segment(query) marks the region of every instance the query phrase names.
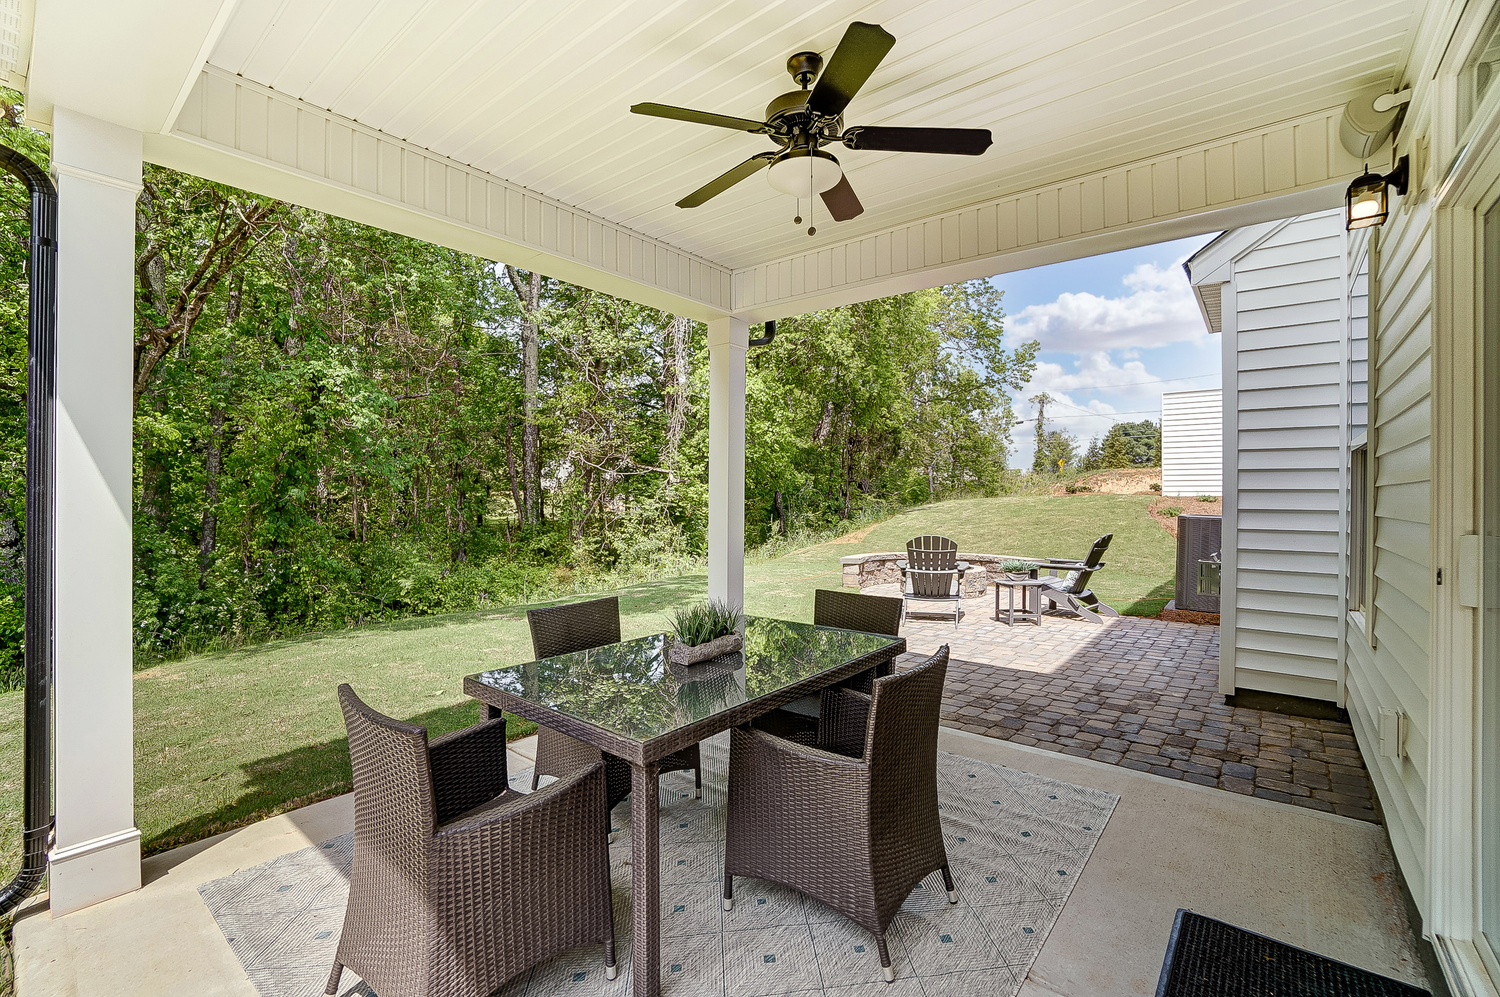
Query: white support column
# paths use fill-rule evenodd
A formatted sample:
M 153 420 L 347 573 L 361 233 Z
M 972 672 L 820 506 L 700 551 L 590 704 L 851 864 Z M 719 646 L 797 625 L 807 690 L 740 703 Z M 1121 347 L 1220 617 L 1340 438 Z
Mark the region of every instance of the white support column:
M 53 117 L 53 173 L 59 190 L 56 529 L 55 756 L 56 837 L 50 860 L 50 906 L 54 917 L 141 887 L 140 834 L 134 823 L 132 644 L 132 371 L 135 205 L 142 178 L 142 134 L 57 107 Z
M 744 520 L 746 362 L 749 326 L 744 318 L 728 317 L 708 321 L 710 434 L 708 538 L 708 597 L 742 607 L 744 603 Z

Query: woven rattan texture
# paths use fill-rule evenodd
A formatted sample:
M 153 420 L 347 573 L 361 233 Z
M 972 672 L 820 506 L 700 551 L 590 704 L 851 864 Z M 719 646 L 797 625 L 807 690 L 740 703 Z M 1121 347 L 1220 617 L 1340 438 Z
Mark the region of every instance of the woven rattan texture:
M 838 590 L 819 589 L 815 592 L 814 625 L 895 636 L 899 635 L 902 607 L 901 599 L 878 596 L 872 596 Z
M 667 997 L 732 996 L 800 992 L 806 997 L 943 995 L 1013 997 L 1058 915 L 1116 803 L 1112 795 L 945 753 L 937 754 L 938 796 L 943 832 L 961 903 L 950 907 L 936 873 L 920 883 L 893 918 L 887 935 L 898 981 L 884 985 L 872 935 L 835 910 L 786 887 L 749 879 L 737 880 L 734 911 L 720 909 L 729 736 L 722 735 L 704 743 L 705 799 L 694 799 L 692 773 L 670 773 L 659 778 L 662 990 Z M 308 997 L 321 991 L 342 921 L 350 863 L 350 836 L 344 836 L 203 885 L 200 891 L 261 997 Z M 617 981 L 605 981 L 600 945 L 583 945 L 522 973 L 499 992 L 504 997 L 548 997 L 563 994 L 627 997 L 630 993 L 631 835 L 623 833 L 610 848 L 620 971 Z M 629 803 L 612 813 L 615 828 L 629 829 Z M 529 770 L 511 774 L 512 787 L 530 787 Z M 345 974 L 343 994 L 362 991 L 350 974 Z
M 732 895 L 732 876 L 748 876 L 793 887 L 839 911 L 874 935 L 882 966 L 890 963 L 885 929 L 904 899 L 928 874 L 941 869 L 946 880 L 949 871 L 937 806 L 936 738 L 948 653 L 945 647 L 925 662 L 901 674 L 876 679 L 872 698 L 847 689 L 827 692 L 818 750 L 795 745 L 756 730 L 732 731 L 724 895 Z
M 1158 991 L 1158 997 L 1317 997 L 1429 997 L 1428 991 L 1348 965 L 1186 910 L 1179 911 Z
M 617 596 L 526 611 L 535 656 L 538 660 L 595 648 L 621 641 L 621 631 Z M 546 725 L 539 725 L 533 788 L 541 776 L 560 776 L 601 757 L 606 763 L 607 800 L 611 810 L 629 794 L 631 787 L 631 771 L 627 762 Z M 658 764 L 661 772 L 699 769 L 698 746 L 691 745 L 662 759 Z
M 337 992 L 345 966 L 385 997 L 484 997 L 512 977 L 561 952 L 589 942 L 613 946 L 612 906 L 604 828 L 606 819 L 604 767 L 597 762 L 530 796 L 507 791 L 503 720 L 489 721 L 439 740 L 430 761 L 426 729 L 385 717 L 363 704 L 346 684 L 338 691 L 348 731 L 354 783 L 355 825 L 348 899 L 327 992 Z

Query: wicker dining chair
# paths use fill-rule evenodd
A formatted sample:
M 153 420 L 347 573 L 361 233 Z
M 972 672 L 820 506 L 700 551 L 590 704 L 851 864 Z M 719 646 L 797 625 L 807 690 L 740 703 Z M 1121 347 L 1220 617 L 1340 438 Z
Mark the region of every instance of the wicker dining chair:
M 515 976 L 561 952 L 585 944 L 604 943 L 606 978 L 616 977 L 608 846 L 596 828 L 607 819 L 603 765 L 596 762 L 533 794 L 507 791 L 505 721 L 492 720 L 428 741 L 426 728 L 386 717 L 364 704 L 346 683 L 337 689 L 348 735 L 354 790 L 354 846 L 348 905 L 326 993 L 335 995 L 345 966 L 382 997 L 484 997 Z
M 907 896 L 930 872 L 941 871 L 951 904 L 958 902 L 939 821 L 936 761 L 938 722 L 949 651 L 946 645 L 916 668 L 875 679 L 871 696 L 843 687 L 823 692 L 818 748 L 799 745 L 757 729 L 736 727 L 731 734 L 723 907 L 733 910 L 733 876 L 748 876 L 786 885 L 828 904 L 874 934 L 885 980 L 895 980 L 885 930 Z
M 818 588 L 815 592 L 813 620 L 815 626 L 843 629 L 898 637 L 903 613 L 903 603 L 901 599 Z M 798 699 L 756 720 L 755 725 L 776 735 L 801 744 L 815 744 L 817 739 L 817 723 L 820 712 L 820 698 L 815 695 Z M 874 672 L 866 672 L 845 684 L 868 693 Z
M 620 642 L 621 630 L 617 596 L 526 611 L 536 659 L 541 659 L 582 651 Z M 631 772 L 628 762 L 554 729 L 539 724 L 532 789 L 536 789 L 542 776 L 562 776 L 581 766 L 604 759 L 608 804 L 610 811 L 630 794 Z M 663 758 L 659 764 L 659 773 L 692 769 L 695 774 L 695 794 L 701 798 L 702 784 L 699 747 L 695 744 Z

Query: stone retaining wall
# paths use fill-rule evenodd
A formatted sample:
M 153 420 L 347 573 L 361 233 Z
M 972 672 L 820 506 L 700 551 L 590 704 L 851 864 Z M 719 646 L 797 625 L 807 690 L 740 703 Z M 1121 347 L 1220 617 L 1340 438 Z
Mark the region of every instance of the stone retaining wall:
M 841 558 L 843 586 L 862 590 L 879 585 L 901 583 L 900 571 L 896 564 L 897 559 L 906 559 L 906 552 L 878 552 Z M 983 596 L 989 585 L 990 578 L 1003 573 L 1000 567 L 1002 561 L 1024 559 L 1012 555 L 960 552 L 957 559 L 968 562 L 970 566 L 964 577 L 963 595 L 966 599 Z

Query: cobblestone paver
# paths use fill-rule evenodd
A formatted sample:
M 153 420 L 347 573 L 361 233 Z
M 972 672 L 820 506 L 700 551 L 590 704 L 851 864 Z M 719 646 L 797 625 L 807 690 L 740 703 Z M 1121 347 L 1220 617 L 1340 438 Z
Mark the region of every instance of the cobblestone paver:
M 909 618 L 905 630 L 911 662 L 948 642 L 952 659 L 944 699 L 944 722 L 956 728 L 1239 793 L 1378 823 L 1370 782 L 1348 723 L 1228 706 L 1218 691 L 1218 631 L 1216 627 L 1125 617 L 1097 626 L 1070 617 L 1046 616 L 1040 625 L 995 623 L 992 598 L 966 601 L 962 624 Z

